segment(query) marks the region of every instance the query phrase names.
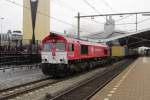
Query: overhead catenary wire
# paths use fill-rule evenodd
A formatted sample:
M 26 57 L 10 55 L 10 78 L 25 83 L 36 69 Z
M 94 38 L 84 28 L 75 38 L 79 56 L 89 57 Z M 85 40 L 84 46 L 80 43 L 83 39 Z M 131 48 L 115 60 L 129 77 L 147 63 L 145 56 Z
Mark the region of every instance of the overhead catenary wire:
M 98 14 L 101 14 L 101 12 L 100 12 L 93 6 L 86 0 L 83 0 L 85 3 L 86 4 L 91 8 Z M 106 19 L 105 17 L 104 20 Z
M 116 22 L 118 22 L 127 18 L 133 15 L 129 15 L 127 16 L 126 16 L 115 21 Z
M 37 11 L 37 13 L 46 17 L 48 17 L 62 23 L 68 25 L 72 27 L 75 27 L 76 29 L 76 25 L 71 24 L 63 20 L 59 19 L 55 17 L 53 17 L 44 13 L 40 11 Z M 16 1 L 6 0 L 8 2 L 20 7 L 30 10 L 30 8 L 24 5 L 19 4 L 19 3 L 14 2 Z M 83 30 L 89 33 L 91 33 L 86 30 L 86 29 L 80 28 Z
M 61 6 L 62 4 L 67 5 L 62 7 L 64 7 L 71 11 L 80 12 L 80 14 L 85 15 L 86 15 L 86 14 L 76 9 L 71 7 L 71 6 L 67 4 L 63 1 L 59 0 L 59 3 L 55 3 Z M 84 18 L 87 20 L 94 22 L 98 24 L 105 24 L 105 23 L 97 21 L 98 20 L 93 20 L 92 18 L 92 20 L 88 18 Z M 52 0 L 55 2 L 57 0 Z M 60 5 L 60 3 L 61 3 L 61 4 Z M 66 8 L 66 6 L 67 6 L 67 7 Z
M 51 16 L 39 11 L 37 11 L 37 13 L 46 17 L 49 17 L 62 23 L 72 26 L 75 26 L 71 24 L 66 22 L 66 21 L 61 20 Z M 5 0 L 7 1 L 14 4 L 15 5 L 16 5 L 20 7 L 26 8 L 26 9 L 30 10 L 30 8 L 26 6 L 19 4 L 14 1 L 9 0 Z
M 132 32 L 130 31 L 135 32 L 135 27 L 134 29 L 126 30 L 128 31 Z
M 110 7 L 110 10 L 114 11 L 113 9 L 106 0 L 101 0 L 109 9 Z M 115 11 L 115 12 L 116 12 L 117 11 Z
M 39 14 L 49 17 L 60 22 L 68 25 L 73 27 L 77 27 L 74 25 L 69 23 L 62 20 L 58 19 L 54 17 L 50 17 L 50 15 L 46 15 L 43 13 L 38 11 Z M 150 19 L 150 18 L 146 18 L 148 19 L 145 19 L 137 23 L 141 23 L 145 21 Z M 9 0 L 5 0 L 11 2 L 16 3 L 15 6 L 17 3 Z M 25 7 L 22 5 L 18 4 L 18 6 L 20 6 Z M 27 9 L 29 9 L 28 6 Z M 125 24 L 127 24 L 126 22 Z
M 41 15 L 49 17 L 52 19 L 53 19 L 57 21 L 68 25 L 73 27 L 77 27 L 76 26 L 67 22 L 54 17 L 51 17 L 51 16 L 46 14 L 39 11 L 36 12 L 39 13 Z M 17 3 L 13 1 L 7 0 L 5 0 L 12 3 L 16 5 L 30 10 L 30 8 L 23 5 Z M 95 22 L 99 23 L 100 22 L 95 21 Z M 87 31 L 87 30 L 85 31 L 89 33 L 91 33 Z M 85 30 L 85 29 L 84 28 L 84 30 Z
M 101 14 L 95 7 L 90 4 L 87 0 L 83 0 L 87 5 L 93 9 L 96 13 Z M 129 17 L 133 15 L 129 15 L 129 16 L 124 17 L 120 19 L 114 21 L 116 22 L 120 21 Z M 103 0 L 103 1 L 105 4 L 106 5 L 111 9 L 113 8 L 107 3 L 107 2 Z M 98 21 L 97 23 L 99 23 Z M 122 23 L 121 25 L 123 25 Z M 104 16 L 103 15 L 103 17 L 104 17 Z M 104 22 L 104 24 L 105 24 L 105 23 Z M 119 25 L 119 24 L 118 23 L 118 25 Z
M 150 18 L 145 18 L 147 19 L 144 19 L 140 21 L 139 21 L 136 23 L 126 23 L 114 24 L 117 25 L 129 25 L 130 24 L 131 25 L 140 24 L 146 21 L 150 20 Z M 134 30 L 136 29 L 131 29 Z
M 50 17 L 55 20 L 68 25 L 73 27 L 77 27 L 76 26 L 67 22 L 54 17 L 49 16 L 47 17 Z M 133 23 L 123 23 L 119 24 L 114 24 L 117 25 L 122 25 L 135 24 Z M 118 20 L 115 21 L 117 22 L 126 18 L 130 17 L 132 15 L 128 15 L 130 16 L 127 16 Z M 17 4 L 19 7 L 20 5 L 13 1 L 7 0 L 5 0 L 15 4 Z M 101 24 L 105 24 L 100 22 L 99 21 L 93 20 L 92 20 L 90 21 L 94 21 L 96 23 Z M 76 12 L 77 10 L 73 8 L 71 6 L 71 9 L 74 9 Z M 149 19 L 149 18 L 144 20 L 143 21 L 150 20 Z M 139 23 L 142 23 L 142 20 L 141 22 L 137 22 Z M 38 12 L 42 14 L 44 13 Z M 48 15 L 44 14 L 45 15 L 47 16 Z M 70 9 L 70 6 L 68 6 L 69 7 Z M 89 4 L 89 3 L 88 2 L 88 4 Z M 22 6 L 22 5 L 21 4 L 21 6 Z M 27 8 L 27 7 L 26 6 L 26 8 Z M 89 19 L 88 18 L 88 20 L 89 20 Z
M 63 7 L 64 7 L 72 11 L 79 12 L 81 12 L 81 14 L 87 15 L 86 14 L 74 8 L 69 5 L 63 1 L 61 0 L 59 0 L 60 1 L 56 3 L 60 5 L 65 4 L 64 5 Z M 89 5 L 87 6 L 90 6 L 96 13 L 101 14 L 99 11 L 86 0 L 83 1 L 87 4 Z M 105 23 L 97 21 L 98 20 L 91 20 L 87 18 L 84 19 L 86 19 L 94 22 L 98 24 L 105 24 Z M 130 16 L 126 16 L 117 20 L 114 21 L 117 22 L 127 18 L 133 15 L 128 15 Z M 113 9 L 106 1 L 102 0 L 105 4 L 107 6 L 111 9 L 113 10 Z M 56 1 L 58 0 L 53 0 L 51 0 L 55 2 Z M 116 24 L 119 25 L 124 25 L 122 24 Z M 127 23 L 123 24 L 126 25 L 126 24 Z M 62 4 L 60 4 L 60 3 L 61 3 Z
M 97 9 L 93 6 L 86 0 L 84 0 L 85 3 L 93 9 L 96 13 L 101 14 Z M 108 7 L 112 10 L 114 9 L 104 0 L 102 0 L 107 7 Z M 114 20 L 117 22 L 127 18 L 133 15 L 128 15 L 130 16 L 127 16 L 117 20 Z
M 136 24 L 140 24 L 146 21 L 150 20 L 150 18 L 145 18 L 147 19 L 144 19 L 140 21 L 136 22 L 138 23 Z M 123 25 L 126 24 L 126 25 L 131 24 L 135 24 L 137 23 L 123 23 L 118 25 Z M 131 29 L 134 30 L 136 29 Z M 117 25 L 119 24 L 115 24 Z
M 136 23 L 120 23 L 118 24 L 114 24 L 117 25 L 132 25 Z
M 150 18 L 145 18 L 147 19 L 144 19 L 138 22 L 138 24 L 142 23 L 146 21 L 150 20 Z
M 65 2 L 60 0 L 59 2 L 62 4 L 66 5 L 68 7 L 62 6 L 72 11 L 79 12 L 81 11 L 76 10 L 78 9 L 73 8 L 65 3 Z M 84 19 L 86 19 L 94 22 L 98 24 L 106 24 L 101 22 L 100 22 L 96 20 L 92 19 L 91 20 L 87 18 Z M 129 16 L 125 16 L 124 18 L 119 19 L 114 22 L 116 22 L 120 21 L 131 16 L 130 14 Z M 122 25 L 135 24 L 133 23 L 123 23 L 119 24 L 114 24 L 117 25 Z M 84 14 L 85 15 L 82 11 L 81 14 Z M 52 0 L 54 1 L 56 0 Z
M 90 4 L 87 0 L 83 0 L 85 3 L 86 4 L 96 12 L 96 13 L 101 14 L 95 7 Z
M 109 4 L 106 0 L 101 0 L 105 5 L 113 11 L 115 10 L 109 5 Z M 126 16 L 122 18 L 115 20 L 115 22 L 118 22 L 127 18 L 133 15 L 128 15 L 130 16 Z M 117 12 L 116 10 L 115 12 Z

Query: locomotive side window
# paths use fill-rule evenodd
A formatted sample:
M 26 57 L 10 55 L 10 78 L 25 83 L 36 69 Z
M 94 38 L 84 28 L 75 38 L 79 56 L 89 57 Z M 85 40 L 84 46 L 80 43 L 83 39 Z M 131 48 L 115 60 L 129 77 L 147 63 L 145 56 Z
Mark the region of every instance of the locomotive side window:
M 88 54 L 88 45 L 81 45 L 81 55 L 83 55 Z
M 44 44 L 43 51 L 47 51 L 46 52 L 51 50 L 52 49 L 52 45 L 48 43 L 46 44 Z
M 61 42 L 57 42 L 56 45 L 56 51 L 65 51 L 65 43 Z
M 69 44 L 69 51 L 72 51 L 73 53 L 74 49 L 74 44 Z

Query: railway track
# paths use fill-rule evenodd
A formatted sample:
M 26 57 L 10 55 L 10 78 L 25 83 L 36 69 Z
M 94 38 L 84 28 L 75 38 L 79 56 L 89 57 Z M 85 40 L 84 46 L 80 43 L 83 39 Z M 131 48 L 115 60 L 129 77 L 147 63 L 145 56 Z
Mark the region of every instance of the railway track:
M 24 84 L 9 88 L 2 90 L 0 90 L 0 100 L 6 100 L 22 94 L 29 93 L 27 92 L 33 91 L 37 89 L 43 88 L 43 87 L 51 85 L 61 81 L 62 80 L 56 80 L 48 78 L 44 79 L 43 79 L 28 83 Z
M 5 100 L 14 98 L 21 95 L 26 94 L 33 91 L 38 90 L 42 88 L 47 87 L 59 82 L 64 81 L 68 79 L 72 78 L 81 74 L 85 74 L 84 73 L 80 73 L 80 74 L 69 76 L 68 77 L 59 79 L 60 78 L 56 79 L 53 79 L 53 77 L 49 77 L 44 79 L 42 79 L 35 81 L 27 83 L 12 87 L 6 89 L 0 90 L 0 100 Z
M 104 72 L 99 75 L 95 75 L 92 79 L 88 79 L 85 83 L 85 81 L 80 84 L 77 85 L 77 86 L 70 89 L 64 93 L 61 94 L 54 97 L 47 95 L 47 97 L 52 97 L 47 99 L 58 100 L 84 100 L 86 97 L 87 99 L 89 98 L 95 93 L 103 87 L 117 75 L 128 65 L 132 62 L 130 60 L 128 63 L 126 62 L 120 64 L 117 66 L 122 66 L 123 64 L 123 67 L 119 67 L 111 68 L 105 72 Z M 71 78 L 75 76 L 71 76 L 64 79 L 60 79 L 56 80 L 49 78 L 44 79 L 36 81 L 29 83 L 24 84 L 14 87 L 3 90 L 0 90 L 0 100 L 5 100 L 9 99 L 25 94 L 29 93 L 35 90 L 41 89 L 42 88 L 47 87 L 58 82 L 60 82 Z M 98 84 L 99 84 L 99 86 L 95 85 Z M 110 73 L 111 72 L 113 73 Z M 108 74 L 109 73 L 111 74 Z
M 111 69 L 104 72 L 100 74 L 96 75 L 94 75 L 96 76 L 90 79 L 85 80 L 87 81 L 82 82 L 74 87 L 73 87 L 62 93 L 54 97 L 49 96 L 49 94 L 47 95 L 47 99 L 50 100 L 89 100 L 89 98 L 90 98 L 101 89 L 107 84 L 114 78 L 119 74 L 126 68 L 127 68 L 127 66 L 131 64 L 134 60 L 128 60 L 122 63 L 117 64 L 119 65 L 115 65 L 118 67 L 112 67 Z

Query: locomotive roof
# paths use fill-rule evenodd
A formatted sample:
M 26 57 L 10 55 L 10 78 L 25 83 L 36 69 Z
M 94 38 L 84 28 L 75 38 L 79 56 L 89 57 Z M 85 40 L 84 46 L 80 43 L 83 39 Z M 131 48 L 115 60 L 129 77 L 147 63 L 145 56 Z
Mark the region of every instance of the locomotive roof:
M 66 41 L 71 43 L 75 43 L 79 42 L 81 44 L 89 45 L 93 45 L 100 46 L 107 47 L 107 45 L 94 42 L 87 41 L 85 40 L 81 40 L 69 37 L 64 36 L 59 34 L 54 33 L 50 33 L 50 35 L 46 36 L 43 40 L 43 42 L 47 40 L 49 40 L 50 37 L 53 36 L 59 37 L 66 40 Z

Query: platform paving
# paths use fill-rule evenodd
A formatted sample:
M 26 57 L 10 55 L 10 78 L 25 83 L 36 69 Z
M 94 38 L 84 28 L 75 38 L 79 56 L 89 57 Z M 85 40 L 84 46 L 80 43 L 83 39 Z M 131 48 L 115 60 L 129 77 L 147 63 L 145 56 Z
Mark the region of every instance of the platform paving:
M 150 57 L 140 57 L 126 69 L 114 79 L 101 90 L 95 95 L 90 99 L 93 100 L 150 100 Z

